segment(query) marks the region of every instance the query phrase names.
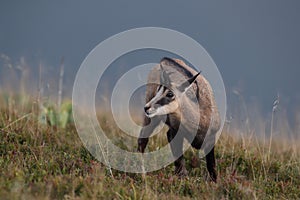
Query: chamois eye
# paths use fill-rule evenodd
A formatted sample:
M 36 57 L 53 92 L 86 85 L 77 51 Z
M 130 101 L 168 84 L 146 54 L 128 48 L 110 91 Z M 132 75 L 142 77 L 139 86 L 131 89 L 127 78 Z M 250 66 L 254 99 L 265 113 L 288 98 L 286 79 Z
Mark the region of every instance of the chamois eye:
M 169 92 L 165 95 L 169 98 L 170 98 L 174 97 L 174 93 L 171 91 L 167 91 Z

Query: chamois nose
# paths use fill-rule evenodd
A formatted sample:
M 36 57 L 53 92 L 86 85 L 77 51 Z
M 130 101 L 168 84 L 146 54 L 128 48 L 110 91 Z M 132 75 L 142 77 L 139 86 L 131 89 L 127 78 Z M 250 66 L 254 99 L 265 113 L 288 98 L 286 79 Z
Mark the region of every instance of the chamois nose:
M 149 104 L 148 106 L 147 104 L 144 108 L 144 110 L 147 114 L 147 112 L 150 108 Z

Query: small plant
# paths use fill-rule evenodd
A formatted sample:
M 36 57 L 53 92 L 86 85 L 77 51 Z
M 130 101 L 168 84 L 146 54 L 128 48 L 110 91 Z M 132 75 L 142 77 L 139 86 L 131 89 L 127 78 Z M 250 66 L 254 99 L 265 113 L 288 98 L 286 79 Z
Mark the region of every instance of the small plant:
M 42 124 L 46 124 L 52 126 L 56 126 L 62 128 L 66 128 L 67 125 L 73 122 L 72 113 L 72 104 L 69 102 L 64 102 L 61 106 L 60 110 L 56 109 L 56 107 L 50 104 L 51 105 L 41 105 L 41 107 L 39 115 L 39 122 Z

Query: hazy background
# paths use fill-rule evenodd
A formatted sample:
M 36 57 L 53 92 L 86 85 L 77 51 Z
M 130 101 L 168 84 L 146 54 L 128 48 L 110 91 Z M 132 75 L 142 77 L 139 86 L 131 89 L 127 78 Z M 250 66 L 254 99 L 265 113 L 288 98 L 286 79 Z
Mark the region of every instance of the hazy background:
M 73 81 L 80 64 L 87 55 L 98 43 L 111 36 L 125 30 L 138 27 L 151 26 L 170 28 L 186 34 L 200 43 L 209 53 L 219 68 L 224 80 L 229 102 L 228 118 L 240 122 L 252 118 L 252 124 L 262 129 L 267 129 L 273 102 L 279 93 L 280 99 L 280 105 L 277 118 L 277 129 L 287 127 L 292 132 L 298 132 L 300 119 L 299 108 L 300 93 L 299 89 L 300 81 L 299 77 L 300 71 L 300 22 L 300 2 L 296 0 L 284 1 L 280 0 L 222 1 L 108 1 L 102 3 L 98 1 L 20 1 L 2 0 L 0 4 L 0 89 L 10 87 L 20 80 L 22 69 L 18 70 L 18 66 L 27 66 L 26 76 L 38 81 L 38 66 L 43 65 L 44 86 L 49 89 L 57 90 L 57 85 L 61 57 L 65 57 L 64 95 L 70 95 Z M 150 61 L 158 62 L 161 55 L 154 53 L 151 61 L 146 55 L 131 57 L 124 57 L 122 63 L 127 66 Z M 15 75 L 9 75 L 11 68 L 16 68 Z M 240 95 L 235 95 L 232 91 L 238 91 Z M 36 86 L 33 80 L 32 87 Z

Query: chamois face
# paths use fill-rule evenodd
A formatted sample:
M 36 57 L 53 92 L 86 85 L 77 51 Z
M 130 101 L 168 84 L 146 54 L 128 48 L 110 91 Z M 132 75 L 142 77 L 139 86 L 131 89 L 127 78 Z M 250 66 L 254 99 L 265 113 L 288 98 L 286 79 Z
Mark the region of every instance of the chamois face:
M 165 115 L 170 114 L 174 112 L 178 109 L 179 105 L 178 99 L 175 94 L 175 92 L 168 88 L 162 85 L 161 84 L 158 88 L 157 86 L 156 95 L 147 103 L 146 104 L 144 108 L 146 115 L 151 118 L 152 117 L 159 115 Z
M 180 84 L 176 84 L 172 82 L 169 76 L 165 70 L 163 68 L 161 64 L 160 66 L 160 82 L 161 84 L 157 88 L 155 92 L 155 96 L 148 102 L 146 104 L 144 108 L 146 115 L 151 118 L 152 117 L 159 115 L 165 115 L 170 114 L 176 112 L 179 108 L 181 96 L 190 88 L 191 84 L 195 81 L 197 77 L 200 73 L 197 74 L 186 81 Z

